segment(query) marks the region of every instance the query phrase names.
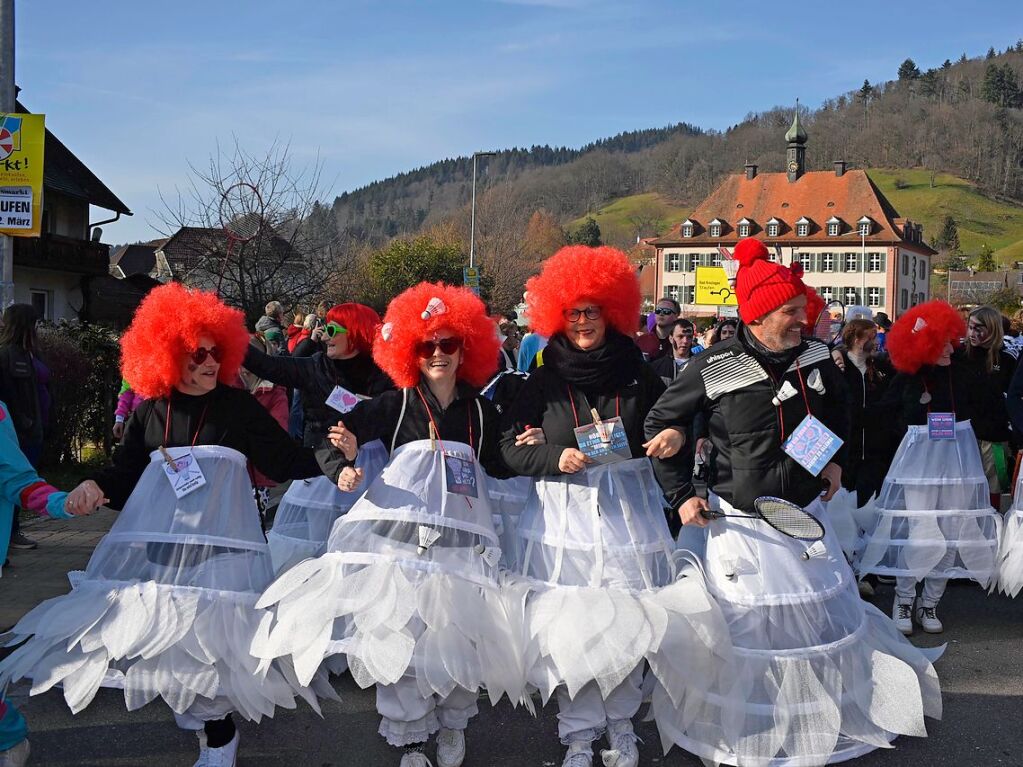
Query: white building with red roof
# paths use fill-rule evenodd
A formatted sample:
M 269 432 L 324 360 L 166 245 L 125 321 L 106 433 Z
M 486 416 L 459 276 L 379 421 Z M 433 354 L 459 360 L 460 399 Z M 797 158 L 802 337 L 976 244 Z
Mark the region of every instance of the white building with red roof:
M 747 164 L 744 174 L 731 175 L 683 221 L 673 227 L 667 235 L 647 241 L 656 248 L 656 295 L 678 299 L 687 315 L 716 315 L 717 306 L 694 305 L 695 270 L 699 266 L 719 266 L 722 258 L 719 248 L 730 250 L 745 236 L 760 239 L 786 264 L 802 262 L 806 280 L 827 301 L 865 305 L 892 318 L 930 297 L 931 259 L 937 253 L 924 242 L 921 226 L 901 216 L 863 170 L 846 170 L 844 161 L 836 161 L 834 171 L 805 172 L 806 135 L 797 114 L 787 134 L 787 172 L 759 173 L 756 165 Z

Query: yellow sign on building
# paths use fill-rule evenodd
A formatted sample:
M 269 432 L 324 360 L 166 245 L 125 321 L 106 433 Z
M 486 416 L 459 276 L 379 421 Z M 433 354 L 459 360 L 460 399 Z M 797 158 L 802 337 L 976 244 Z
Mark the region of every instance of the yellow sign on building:
M 42 196 L 44 161 L 45 127 L 45 116 L 41 114 L 0 114 L 0 233 L 12 236 L 29 237 L 39 237 L 41 230 Z
M 697 266 L 695 272 L 695 297 L 694 304 L 699 305 L 724 306 L 737 306 L 737 301 L 733 287 L 729 285 L 725 272 L 722 267 L 706 266 Z

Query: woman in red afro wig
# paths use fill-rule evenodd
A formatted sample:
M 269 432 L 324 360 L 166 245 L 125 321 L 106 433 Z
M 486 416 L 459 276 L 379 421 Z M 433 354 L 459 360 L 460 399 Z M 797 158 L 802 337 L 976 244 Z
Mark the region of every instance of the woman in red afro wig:
M 960 314 L 948 303 L 937 299 L 915 306 L 896 320 L 887 334 L 886 344 L 893 366 L 900 372 L 915 374 L 921 367 L 935 365 L 946 351 L 946 344 L 956 348 L 966 332 L 966 325 Z
M 890 389 L 899 395 L 893 419 L 904 434 L 876 502 L 873 529 L 867 531 L 859 572 L 895 576 L 896 584 L 892 618 L 903 633 L 911 634 L 917 624 L 930 634 L 944 631 L 936 610 L 949 578 L 971 578 L 986 587 L 995 573 L 1001 517 L 990 504 L 988 483 L 978 443 L 970 421 L 978 407 L 971 375 L 962 357 L 953 353 L 966 329 L 962 316 L 946 302 L 935 300 L 916 306 L 897 319 L 887 334 L 887 346 L 893 366 L 900 371 Z
M 499 416 L 493 403 L 478 392 L 497 367 L 499 340 L 482 302 L 466 288 L 421 282 L 393 299 L 374 345 L 374 359 L 400 388 L 359 403 L 329 430 L 331 447 L 323 466 L 346 494 L 358 490 L 367 479 L 370 487 L 333 526 L 326 547 L 327 556 L 303 562 L 284 576 L 285 586 L 267 591 L 259 606 L 276 605 L 277 621 L 266 642 L 252 648 L 263 659 L 287 653 L 311 670 L 334 651 L 317 637 L 343 634 L 350 643 L 347 657 L 363 683 L 375 683 L 381 735 L 394 747 L 408 749 L 400 764 L 422 766 L 421 751 L 430 735 L 442 726 L 437 749 L 447 764 L 461 763 L 466 747 L 463 730 L 476 711 L 476 698 L 484 680 L 506 679 L 519 658 L 503 656 L 507 627 L 485 601 L 484 592 L 496 593 L 500 549 L 489 502 L 489 478 L 510 475 L 500 456 Z M 441 605 L 466 619 L 451 618 L 443 627 L 417 611 L 399 616 L 400 606 L 335 598 L 339 592 L 356 587 L 365 593 L 390 593 L 396 587 L 413 591 L 413 605 Z M 381 444 L 388 453 L 387 467 L 373 480 L 359 464 L 367 444 Z M 375 647 L 396 645 L 403 660 L 396 677 L 378 663 Z M 508 692 L 516 702 L 522 693 L 489 681 L 488 688 L 493 697 Z M 382 608 L 396 611 L 371 620 L 368 631 L 359 625 Z M 455 678 L 443 669 L 468 669 Z M 477 628 L 471 633 L 462 630 L 469 621 Z M 426 666 L 415 659 L 431 657 Z
M 358 353 L 371 354 L 375 334 L 381 323 L 381 319 L 375 310 L 365 305 L 356 303 L 344 303 L 333 307 L 327 312 L 326 319 L 327 325 L 335 323 L 347 329 L 346 335 L 348 343 Z
M 121 341 L 123 377 L 129 382 L 133 390 L 147 398 L 168 396 L 181 377 L 181 355 L 195 351 L 202 336 L 211 337 L 220 354 L 219 380 L 223 383 L 233 383 L 250 344 L 242 312 L 227 306 L 213 293 L 190 289 L 178 283 L 169 283 L 152 290 L 142 301 Z
M 394 298 L 388 307 L 381 330 L 373 349 L 374 359 L 399 387 L 410 388 L 418 384 L 421 374 L 417 345 L 442 331 L 448 331 L 462 341 L 460 364 L 457 370 L 457 378 L 479 388 L 485 385 L 496 370 L 500 344 L 494 324 L 487 316 L 484 303 L 468 289 L 441 284 L 420 283 Z
M 562 329 L 564 311 L 580 300 L 586 299 L 600 306 L 606 323 L 623 335 L 631 335 L 637 326 L 642 299 L 635 267 L 623 252 L 607 246 L 594 247 L 571 245 L 562 248 L 545 261 L 540 274 L 529 279 L 526 285 L 529 323 L 532 329 L 544 336 L 550 337 Z

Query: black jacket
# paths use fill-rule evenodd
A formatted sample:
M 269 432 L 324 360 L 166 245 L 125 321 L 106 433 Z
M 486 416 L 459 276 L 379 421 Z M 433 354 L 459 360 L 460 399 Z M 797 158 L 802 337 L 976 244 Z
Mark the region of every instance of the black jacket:
M 209 395 L 193 396 L 174 391 L 170 398 L 170 428 L 164 443 L 168 398 L 144 401 L 126 421 L 123 442 L 115 449 L 112 464 L 91 477 L 110 499 L 110 508 L 121 509 L 150 461 L 150 453 L 161 446 L 216 445 L 232 448 L 244 454 L 261 473 L 278 482 L 317 476 L 321 473 L 312 449 L 298 447 L 262 405 L 247 391 L 220 384 Z
M 782 451 L 782 445 L 810 411 L 843 441 L 848 438 L 847 388 L 825 344 L 809 339 L 788 352 L 774 355 L 759 345 L 743 325 L 737 335 L 698 355 L 665 392 L 646 418 L 646 435 L 650 437 L 668 426 L 690 425 L 700 413 L 705 414 L 709 436 L 716 449 L 708 483 L 711 490 L 738 509 L 751 510 L 756 497 L 767 495 L 781 497 L 805 507 L 822 492 L 822 482 Z M 796 389 L 796 394 L 775 406 L 772 401 L 784 380 Z M 824 390 L 821 394 L 808 384 L 817 370 Z M 844 464 L 844 446 L 831 461 Z M 807 388 L 804 402 L 800 374 Z
M 651 368 L 662 379 L 666 387 L 681 374 L 682 368 L 675 364 L 675 358 L 673 353 L 656 359 L 649 363 Z M 692 362 L 696 355 L 691 355 L 686 366 Z
M 37 378 L 31 353 L 19 346 L 9 345 L 0 348 L 0 400 L 7 404 L 20 445 L 24 446 L 42 444 L 44 437 L 44 426 L 40 408 Z
M 361 354 L 346 360 L 333 360 L 327 357 L 325 352 L 317 352 L 308 357 L 268 355 L 250 345 L 243 366 L 262 378 L 301 391 L 304 416 L 304 446 L 316 448 L 321 447 L 329 426 L 342 418 L 341 413 L 326 404 L 326 399 L 337 385 L 357 394 L 372 397 L 394 388 L 388 376 L 381 371 L 368 354 Z
M 999 353 L 997 365 L 989 372 L 986 364 L 987 350 L 966 347 L 957 355 L 966 378 L 970 397 L 973 403 L 971 407 L 971 424 L 978 439 L 994 442 L 1008 442 L 1011 438 L 1009 413 L 1006 404 L 1006 397 L 1017 366 L 1017 361 L 1003 349 Z
M 387 451 L 413 441 L 430 439 L 430 412 L 436 424 L 440 442 L 447 440 L 472 445 L 484 470 L 493 478 L 507 478 L 511 475 L 501 458 L 499 447 L 499 416 L 493 404 L 467 384 L 458 383 L 454 400 L 446 409 L 442 408 L 427 385 L 421 384 L 415 389 L 390 390 L 370 400 L 361 402 L 349 413 L 339 418 L 356 437 L 360 446 L 379 438 Z M 316 453 L 324 474 L 336 481 L 342 469 L 351 464 L 342 453 L 328 444 Z
M 901 435 L 892 416 L 891 403 L 886 400 L 886 394 L 897 376 L 886 355 L 868 357 L 865 372 L 861 372 L 849 357 L 847 350 L 841 350 L 846 365 L 843 375 L 849 390 L 849 411 L 850 419 L 846 470 L 843 476 L 843 485 L 850 489 L 858 466 L 864 462 L 870 461 L 888 464 L 893 457 Z
M 551 366 L 545 365 L 532 372 L 507 412 L 503 422 L 502 453 L 508 466 L 518 474 L 528 476 L 545 476 L 560 475 L 559 458 L 566 448 L 579 448 L 574 433 L 575 426 L 593 423 L 590 409 L 594 407 L 604 420 L 621 415 L 633 457 L 645 457 L 643 423 L 647 413 L 664 390 L 664 384 L 648 365 L 639 362 L 637 379 L 617 392 L 585 394 L 574 386 L 571 390 L 575 403 L 574 413 L 568 385 Z M 692 460 L 692 446 L 688 443 L 677 456 L 667 460 L 656 459 L 652 461 L 656 476 L 664 491 L 691 494 Z M 515 437 L 528 426 L 542 427 L 547 441 L 545 445 L 515 446 Z
M 956 421 L 973 420 L 975 401 L 971 394 L 969 376 L 959 355 L 954 355 L 950 366 L 931 366 L 922 368 L 917 374 L 898 373 L 882 404 L 886 412 L 894 414 L 900 439 L 910 425 L 927 425 L 929 412 L 954 412 Z M 930 396 L 930 402 L 920 400 L 926 400 L 925 393 Z

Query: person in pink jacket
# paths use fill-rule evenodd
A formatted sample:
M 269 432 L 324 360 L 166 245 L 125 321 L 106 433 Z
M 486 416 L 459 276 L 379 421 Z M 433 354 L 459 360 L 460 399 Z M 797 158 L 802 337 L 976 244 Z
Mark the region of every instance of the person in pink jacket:
M 117 404 L 115 411 L 115 423 L 113 427 L 113 435 L 117 440 L 121 440 L 124 432 L 124 425 L 126 420 L 143 401 L 145 398 L 133 391 L 127 381 L 122 378 L 122 384 L 119 392 Z

